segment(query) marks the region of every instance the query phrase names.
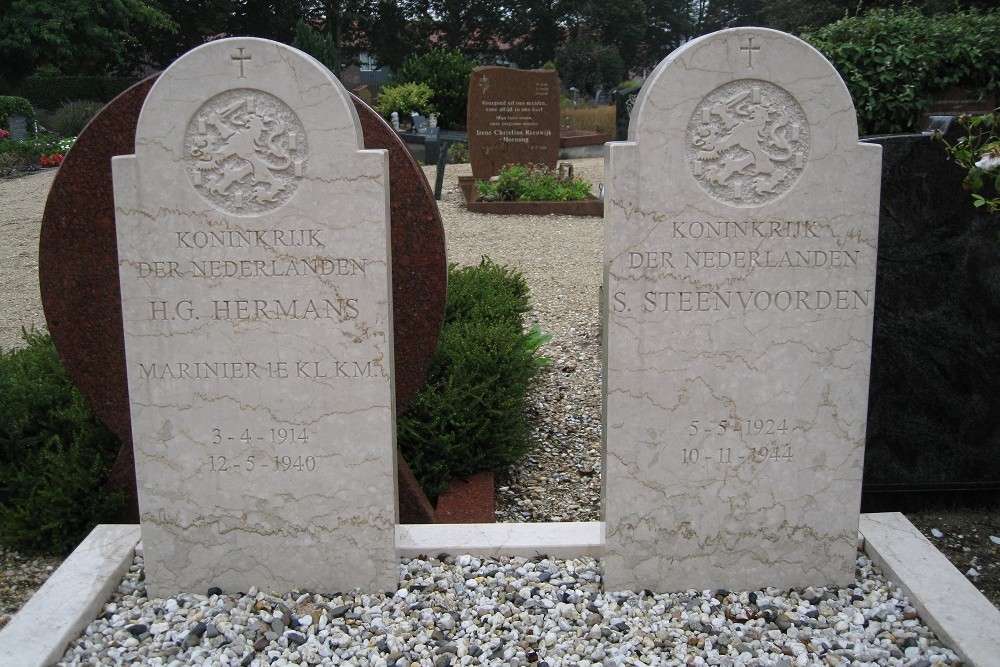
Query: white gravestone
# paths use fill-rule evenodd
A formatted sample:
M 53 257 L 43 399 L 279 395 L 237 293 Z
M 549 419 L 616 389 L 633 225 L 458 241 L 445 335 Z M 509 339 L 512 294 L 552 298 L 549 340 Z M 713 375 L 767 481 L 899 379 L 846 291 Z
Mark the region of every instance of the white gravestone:
M 239 38 L 211 42 L 184 55 L 161 75 L 147 97 L 138 122 L 135 155 L 114 158 L 113 167 L 127 366 L 146 571 L 150 595 L 163 596 L 220 586 L 224 590 L 311 590 L 394 589 L 398 584 L 394 539 L 396 515 L 394 410 L 386 152 L 364 150 L 358 117 L 345 89 L 323 65 L 295 49 L 266 40 Z
M 605 475 L 603 508 L 606 528 L 605 584 L 608 589 L 701 590 L 844 584 L 853 580 L 863 463 L 873 315 L 881 148 L 858 143 L 854 106 L 844 84 L 830 63 L 805 42 L 773 30 L 741 27 L 706 36 L 683 46 L 662 62 L 645 83 L 631 119 L 629 141 L 609 145 L 606 217 Z

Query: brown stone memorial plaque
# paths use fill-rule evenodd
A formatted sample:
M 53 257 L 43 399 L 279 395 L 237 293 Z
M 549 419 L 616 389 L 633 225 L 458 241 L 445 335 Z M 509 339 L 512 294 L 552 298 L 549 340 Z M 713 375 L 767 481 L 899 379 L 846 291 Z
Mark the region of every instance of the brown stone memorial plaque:
M 555 169 L 559 148 L 559 89 L 558 78 L 554 70 L 520 70 L 492 66 L 473 69 L 468 96 L 468 128 L 469 148 L 473 174 L 476 178 L 487 178 L 497 175 L 504 164 L 544 164 Z

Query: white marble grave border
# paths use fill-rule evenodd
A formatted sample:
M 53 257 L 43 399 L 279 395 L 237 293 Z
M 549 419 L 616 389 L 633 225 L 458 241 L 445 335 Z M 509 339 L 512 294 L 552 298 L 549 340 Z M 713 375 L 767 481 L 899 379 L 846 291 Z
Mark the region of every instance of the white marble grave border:
M 970 667 L 991 667 L 1000 653 L 1000 612 L 900 513 L 861 514 L 858 542 L 884 574 L 904 591 L 926 625 L 948 646 Z M 60 660 L 68 643 L 81 634 L 109 598 L 128 569 L 140 543 L 139 525 L 100 525 L 75 550 L 0 632 L 0 652 L 4 667 L 47 667 Z M 604 549 L 604 524 L 600 522 L 564 522 L 560 523 L 396 525 L 396 551 L 400 557 L 466 553 L 480 557 L 548 555 L 555 558 L 602 557 Z

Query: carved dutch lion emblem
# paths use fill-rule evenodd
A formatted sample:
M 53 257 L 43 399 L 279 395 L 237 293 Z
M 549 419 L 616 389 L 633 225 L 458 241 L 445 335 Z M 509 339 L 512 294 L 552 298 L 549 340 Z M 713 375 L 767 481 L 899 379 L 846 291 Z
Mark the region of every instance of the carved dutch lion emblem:
M 190 122 L 185 138 L 185 167 L 194 187 L 204 199 L 221 210 L 238 215 L 258 215 L 278 208 L 292 197 L 304 175 L 308 154 L 304 129 L 294 111 L 278 98 L 262 91 L 245 89 L 228 91 L 212 98 L 201 107 Z
M 771 83 L 757 80 L 741 80 L 728 83 L 712 91 L 696 108 L 689 122 L 686 156 L 692 174 L 702 188 L 717 200 L 731 205 L 745 207 L 760 206 L 776 198 L 791 188 L 804 170 L 809 153 L 809 127 L 801 107 L 787 91 Z

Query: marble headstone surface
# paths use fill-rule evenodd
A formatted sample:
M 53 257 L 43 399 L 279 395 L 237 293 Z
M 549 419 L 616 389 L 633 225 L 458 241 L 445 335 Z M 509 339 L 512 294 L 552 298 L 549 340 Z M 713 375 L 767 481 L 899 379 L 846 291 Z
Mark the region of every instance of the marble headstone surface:
M 844 584 L 853 580 L 863 464 L 874 298 L 879 192 L 880 147 L 858 143 L 855 113 L 848 91 L 833 67 L 814 48 L 791 36 L 764 28 L 737 28 L 695 39 L 666 58 L 647 80 L 634 106 L 628 141 L 608 146 L 606 217 L 605 471 L 603 512 L 606 525 L 605 585 L 608 589 L 699 590 Z
M 496 175 L 505 164 L 543 164 L 555 169 L 559 151 L 559 122 L 560 104 L 558 76 L 554 70 L 522 70 L 493 66 L 474 68 L 470 79 L 467 110 L 467 121 L 470 159 L 473 176 L 486 179 Z
M 357 115 L 345 88 L 317 61 L 289 47 L 265 40 L 238 38 L 208 43 L 179 58 L 153 85 L 138 120 L 134 155 L 113 158 L 113 174 L 126 359 L 147 580 L 151 595 L 162 596 L 218 586 L 225 590 L 308 588 L 314 590 L 385 589 L 397 586 L 393 531 L 396 511 L 391 302 L 389 276 L 387 156 L 385 150 L 365 151 Z

